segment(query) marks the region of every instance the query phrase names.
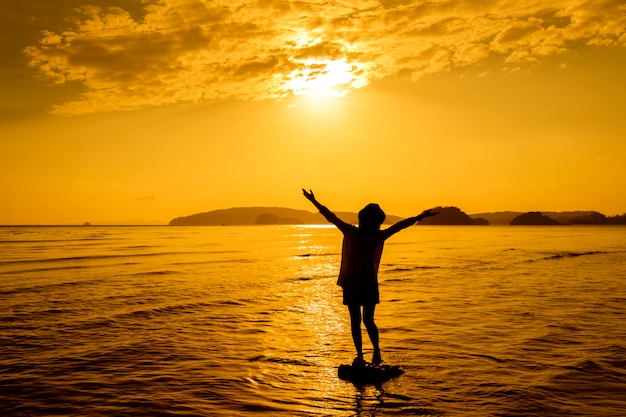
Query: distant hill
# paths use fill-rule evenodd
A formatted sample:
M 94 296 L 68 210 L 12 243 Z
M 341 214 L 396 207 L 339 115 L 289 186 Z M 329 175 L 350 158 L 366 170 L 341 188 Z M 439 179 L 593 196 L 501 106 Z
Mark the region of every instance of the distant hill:
M 278 207 L 241 207 L 216 210 L 175 218 L 169 224 L 175 226 L 208 226 L 231 225 L 270 225 L 293 224 L 328 224 L 321 214 L 302 210 Z M 485 213 L 480 213 L 468 215 L 457 207 L 438 207 L 439 215 L 426 218 L 419 223 L 423 225 L 508 225 L 517 217 L 528 213 L 508 211 Z M 567 212 L 544 212 L 540 213 L 557 221 L 561 224 L 626 224 L 626 215 L 609 217 L 594 211 L 569 211 Z M 338 217 L 351 224 L 358 224 L 358 214 L 351 212 L 337 212 Z M 403 218 L 393 215 L 387 215 L 385 224 L 393 224 Z
M 175 226 L 205 226 L 228 225 L 270 225 L 293 224 L 329 224 L 321 214 L 309 212 L 309 211 L 278 207 L 240 207 L 238 208 L 222 209 L 175 218 L 169 224 Z M 336 212 L 337 216 L 349 223 L 354 224 L 358 224 L 358 214 L 350 212 Z M 403 218 L 392 215 L 387 215 L 385 223 L 395 223 Z
M 178 226 L 194 226 L 205 225 L 209 226 L 222 225 L 253 225 L 258 224 L 257 219 L 262 215 L 262 219 L 267 225 L 268 217 L 270 215 L 276 224 L 284 224 L 287 219 L 294 224 L 317 224 L 325 221 L 321 215 L 301 210 L 273 207 L 240 207 L 236 208 L 222 209 L 175 218 L 168 224 Z
M 513 225 L 561 225 L 562 223 L 550 217 L 539 212 L 528 212 L 515 217 L 510 224 Z
M 626 214 L 613 216 L 608 217 L 601 213 L 594 211 L 590 212 L 585 212 L 585 214 L 580 215 L 567 219 L 569 224 L 591 224 L 596 225 L 609 224 L 613 224 L 626 225 Z M 564 220 L 558 219 L 562 222 Z
M 449 206 L 450 207 L 437 207 L 432 210 L 440 214 L 423 219 L 419 224 L 422 225 L 487 225 L 489 224 L 488 220 L 481 218 L 473 218 L 458 208 Z
M 490 225 L 509 225 L 513 218 L 519 215 L 523 214 L 523 212 L 503 211 L 498 212 L 475 213 L 470 215 L 471 217 L 476 218 L 483 218 L 487 220 Z
M 597 225 L 608 224 L 626 224 L 626 215 L 608 217 L 603 214 L 596 211 L 567 211 L 561 212 L 545 211 L 540 213 L 558 221 L 561 224 L 593 224 Z M 471 214 L 472 219 L 479 217 L 488 220 L 491 225 L 509 225 L 517 217 L 527 213 L 523 212 L 502 211 L 500 212 L 492 212 Z

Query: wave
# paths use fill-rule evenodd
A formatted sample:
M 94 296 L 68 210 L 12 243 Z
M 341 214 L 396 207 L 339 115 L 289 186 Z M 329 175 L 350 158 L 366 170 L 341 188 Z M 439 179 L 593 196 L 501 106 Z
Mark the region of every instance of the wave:
M 293 257 L 297 258 L 316 257 L 334 256 L 338 256 L 341 254 L 337 253 L 330 252 L 328 253 L 308 253 L 296 255 Z
M 116 320 L 133 317 L 134 318 L 138 317 L 142 318 L 149 317 L 154 317 L 162 315 L 169 315 L 194 311 L 211 306 L 211 303 L 187 303 L 189 304 L 169 305 L 169 306 L 141 309 L 129 312 L 122 313 L 115 315 L 113 319 Z
M 559 260 L 575 258 L 586 256 L 589 256 L 605 254 L 614 254 L 620 252 L 600 251 L 565 251 L 567 252 L 562 252 L 550 254 L 542 257 L 538 259 L 529 259 L 525 261 L 528 262 L 549 261 L 552 260 Z
M 155 271 L 150 271 L 140 272 L 129 274 L 129 276 L 155 276 L 168 275 L 177 274 L 181 272 L 179 271 L 167 270 L 157 270 Z
M 134 310 L 116 313 L 110 316 L 100 316 L 72 323 L 66 325 L 71 328 L 84 330 L 91 329 L 105 328 L 113 326 L 129 326 L 125 323 L 129 320 L 133 321 L 153 320 L 160 317 L 174 316 L 180 314 L 188 314 L 197 312 L 197 311 L 209 308 L 215 308 L 217 303 L 199 302 L 197 303 L 189 303 L 146 308 L 138 308 Z M 39 314 L 47 313 L 47 315 L 64 313 L 68 311 L 58 311 L 53 310 L 45 312 Z M 239 303 L 230 302 L 221 304 L 238 305 L 244 305 Z
M 292 277 L 285 280 L 285 282 L 289 283 L 293 283 L 310 281 L 314 281 L 326 279 L 331 278 L 335 280 L 337 276 L 333 274 L 334 275 L 314 275 L 308 276 Z
M 59 282 L 21 287 L 17 289 L 11 289 L 3 291 L 0 291 L 0 295 L 13 295 L 23 293 L 31 293 L 48 292 L 55 289 L 69 288 L 78 287 L 82 287 L 86 285 L 100 285 L 106 281 L 102 278 L 93 278 L 76 281 Z
M 47 272 L 63 270 L 89 269 L 95 268 L 95 266 L 89 265 L 84 265 L 82 266 L 76 265 L 72 266 L 53 267 L 47 268 L 41 268 L 23 269 L 7 271 L 0 271 L 0 275 L 11 274 L 18 274 L 40 272 Z
M 547 258 L 543 258 L 547 260 L 550 259 L 559 259 L 576 257 L 601 254 L 608 252 L 600 251 L 589 251 L 587 252 L 569 252 L 561 253 L 546 257 Z
M 219 251 L 175 251 L 159 252 L 137 253 L 106 254 L 100 255 L 65 256 L 64 257 L 48 258 L 21 259 L 17 259 L 6 261 L 0 261 L 0 266 L 9 265 L 18 265 L 42 263 L 74 262 L 91 261 L 96 261 L 110 259 L 137 258 L 152 257 L 169 256 L 173 255 L 180 256 L 192 255 L 196 256 L 201 255 L 211 256 L 216 255 L 220 255 L 236 253 L 241 253 L 244 251 L 234 250 L 223 250 Z M 242 261 L 238 259 L 237 262 Z M 116 249 L 108 249 L 112 250 Z
M 144 257 L 155 257 L 173 255 L 196 255 L 204 252 L 181 252 L 173 251 L 171 252 L 162 252 L 140 253 L 125 254 L 105 255 L 90 255 L 67 257 L 48 258 L 36 259 L 22 259 L 6 261 L 0 261 L 0 266 L 7 265 L 34 264 L 45 263 L 69 262 L 82 261 L 104 260 L 109 259 L 131 258 Z
M 417 270 L 422 270 L 439 269 L 442 267 L 440 266 L 404 266 L 384 265 L 391 268 L 386 271 L 391 272 L 407 272 Z
M 106 240 L 110 242 L 112 239 L 104 239 L 101 237 L 96 237 L 94 238 L 83 238 L 61 239 L 51 239 L 13 240 L 0 240 L 0 245 L 6 244 L 8 245 L 21 244 L 56 243 L 66 245 L 64 244 L 75 242 L 79 243 L 83 242 L 94 241 L 101 241 Z
M 252 357 L 248 359 L 248 362 L 258 362 L 258 361 L 275 363 L 289 365 L 301 366 L 308 367 L 315 366 L 315 364 L 309 360 L 303 359 L 286 358 L 280 357 L 275 357 L 263 355 L 258 355 Z
M 176 266 L 206 265 L 235 263 L 239 264 L 244 263 L 254 263 L 258 261 L 254 259 L 244 258 L 238 258 L 236 259 L 210 259 L 199 261 L 191 261 L 171 262 L 171 265 Z M 229 251 L 224 253 L 240 253 L 237 251 Z M 211 252 L 206 255 L 215 255 L 215 252 Z

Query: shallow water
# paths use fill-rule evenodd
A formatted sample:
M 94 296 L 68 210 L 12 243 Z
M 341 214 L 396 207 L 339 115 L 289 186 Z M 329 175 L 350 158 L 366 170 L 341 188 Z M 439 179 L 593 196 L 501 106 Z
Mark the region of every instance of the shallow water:
M 0 227 L 0 415 L 46 416 L 177 415 L 186 416 L 291 415 L 596 416 L 626 416 L 626 227 L 413 227 L 393 237 L 387 243 L 380 271 L 381 302 L 376 311 L 385 363 L 403 365 L 405 374 L 379 386 L 359 386 L 337 379 L 337 365 L 350 362 L 354 354 L 348 327 L 348 317 L 336 283 L 341 235 L 332 227 L 245 226 L 241 227 Z

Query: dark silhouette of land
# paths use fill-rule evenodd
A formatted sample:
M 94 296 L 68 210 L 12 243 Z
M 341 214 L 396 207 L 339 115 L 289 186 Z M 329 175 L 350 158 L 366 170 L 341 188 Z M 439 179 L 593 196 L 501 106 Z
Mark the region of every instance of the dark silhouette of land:
M 277 207 L 241 207 L 237 208 L 222 209 L 175 218 L 168 224 L 178 226 L 204 226 L 227 225 L 267 225 L 328 224 L 325 218 L 319 213 L 313 213 L 308 211 Z M 358 223 L 358 217 L 357 213 L 347 212 L 337 212 L 336 214 L 346 222 L 354 224 Z M 394 223 L 403 219 L 398 216 L 388 215 L 384 223 Z
M 515 217 L 510 223 L 512 225 L 561 225 L 560 222 L 550 217 L 539 212 L 528 212 Z
M 489 225 L 489 221 L 483 218 L 473 218 L 458 208 L 451 206 L 446 207 L 435 207 L 433 210 L 439 213 L 437 216 L 429 217 L 424 219 L 419 223 L 422 225 Z
M 236 208 L 222 209 L 175 218 L 169 224 L 175 226 L 209 226 L 232 225 L 287 225 L 310 224 L 328 224 L 321 214 L 302 210 L 278 207 L 240 207 Z M 538 213 L 564 225 L 574 225 L 578 224 L 601 225 L 621 224 L 626 226 L 626 215 L 608 217 L 596 211 L 536 212 L 520 212 L 506 211 L 474 214 L 468 215 L 457 207 L 449 206 L 435 208 L 440 214 L 433 217 L 426 218 L 419 224 L 424 225 L 510 225 L 517 217 L 534 213 Z M 358 213 L 348 212 L 337 212 L 338 217 L 351 224 L 358 224 Z M 393 224 L 403 218 L 398 216 L 388 215 L 385 221 L 388 224 Z M 520 225 L 532 223 L 524 223 L 530 217 L 526 216 L 515 223 Z M 555 224 L 553 223 L 539 223 L 543 224 Z
M 539 212 L 530 212 L 519 215 L 512 219 L 510 225 L 569 225 L 584 224 L 593 225 L 626 224 L 626 215 L 608 217 L 598 212 L 593 211 L 591 212 L 577 213 L 573 215 L 564 213 L 549 213 L 550 215 Z
M 608 217 L 605 215 L 596 211 L 569 211 L 561 212 L 545 211 L 539 213 L 557 221 L 560 224 L 566 225 L 585 224 L 595 225 L 626 224 L 626 214 Z M 472 214 L 472 217 L 479 217 L 487 219 L 491 225 L 510 225 L 514 219 L 520 216 L 530 213 L 538 213 L 536 212 L 525 212 L 502 211 L 501 212 L 483 213 Z
M 571 219 L 570 224 L 619 224 L 626 225 L 626 214 L 619 216 L 612 216 L 608 217 L 601 213 L 593 211 L 585 215 L 575 217 Z

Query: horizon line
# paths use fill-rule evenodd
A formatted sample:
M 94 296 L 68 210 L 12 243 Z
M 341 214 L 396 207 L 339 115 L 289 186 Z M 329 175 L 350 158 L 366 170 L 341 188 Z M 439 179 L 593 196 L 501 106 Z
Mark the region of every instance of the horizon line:
M 35 223 L 29 224 L 25 223 L 9 224 L 0 224 L 0 227 L 91 227 L 95 226 L 100 227 L 139 227 L 144 226 L 148 227 L 163 226 L 171 226 L 171 221 L 176 218 L 193 216 L 199 214 L 207 213 L 215 211 L 226 210 L 241 208 L 282 208 L 300 211 L 305 211 L 314 214 L 317 212 L 301 209 L 297 209 L 281 206 L 237 206 L 233 207 L 216 209 L 185 215 L 175 217 L 168 221 L 160 221 L 153 223 L 146 222 L 132 223 L 127 221 L 113 222 L 101 222 L 65 223 Z M 608 218 L 613 217 L 626 216 L 626 212 L 621 214 L 607 215 L 597 210 L 563 210 L 559 211 L 553 210 L 532 210 L 528 211 L 512 210 L 499 210 L 497 211 L 490 211 L 471 213 L 465 213 L 470 216 L 505 213 L 520 213 L 522 214 L 534 212 L 545 213 L 563 213 L 586 212 L 593 212 L 601 214 Z M 336 210 L 336 212 L 354 213 L 352 211 Z M 455 206 L 445 206 L 441 205 L 433 208 L 439 207 L 443 208 L 448 207 L 459 207 Z M 402 218 L 406 217 L 392 214 L 387 215 Z M 304 223 L 297 223 L 301 225 Z

